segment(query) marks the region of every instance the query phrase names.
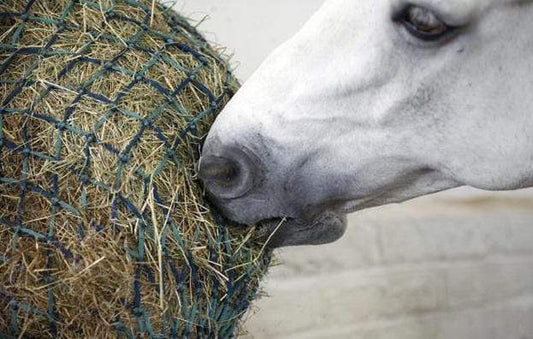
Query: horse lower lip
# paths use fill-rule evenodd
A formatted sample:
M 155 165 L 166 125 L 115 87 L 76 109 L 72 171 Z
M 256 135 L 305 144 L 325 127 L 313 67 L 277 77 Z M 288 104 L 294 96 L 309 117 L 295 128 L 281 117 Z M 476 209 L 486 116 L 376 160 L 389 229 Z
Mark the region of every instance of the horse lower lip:
M 275 248 L 283 246 L 306 245 L 317 245 L 331 242 L 339 238 L 344 232 L 346 225 L 346 220 L 345 215 L 334 211 L 326 211 L 311 220 L 307 221 L 299 219 L 291 219 L 275 218 L 265 221 L 260 224 L 263 228 L 261 235 L 257 240 L 266 241 L 266 246 L 270 248 Z
M 283 217 L 277 217 L 273 218 L 267 219 L 261 221 L 257 223 L 257 226 L 259 230 L 259 236 L 263 236 L 265 234 L 264 233 L 268 232 L 268 236 L 269 235 L 276 230 L 280 224 L 289 222 L 294 219 Z
M 316 217 L 308 220 L 283 217 L 279 217 L 267 219 L 262 221 L 257 224 L 258 228 L 257 238 L 259 239 L 266 240 L 270 237 L 277 233 L 281 227 L 289 227 L 295 229 L 293 230 L 300 233 L 308 231 L 316 227 L 320 223 L 330 218 L 339 217 L 344 214 L 330 211 L 329 211 L 318 214 Z

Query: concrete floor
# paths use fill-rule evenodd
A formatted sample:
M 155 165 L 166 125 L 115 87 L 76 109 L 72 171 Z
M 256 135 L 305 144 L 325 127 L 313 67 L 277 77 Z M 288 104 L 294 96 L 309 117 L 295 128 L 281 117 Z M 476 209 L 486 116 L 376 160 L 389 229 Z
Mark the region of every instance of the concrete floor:
M 488 193 L 465 189 L 460 189 L 414 200 L 402 204 L 385 206 L 360 212 L 350 216 L 347 234 L 336 243 L 317 247 L 297 247 L 278 250 L 279 266 L 273 267 L 263 287 L 268 295 L 257 302 L 246 323 L 248 334 L 244 338 L 403 338 L 482 339 L 533 338 L 533 189 L 511 193 Z

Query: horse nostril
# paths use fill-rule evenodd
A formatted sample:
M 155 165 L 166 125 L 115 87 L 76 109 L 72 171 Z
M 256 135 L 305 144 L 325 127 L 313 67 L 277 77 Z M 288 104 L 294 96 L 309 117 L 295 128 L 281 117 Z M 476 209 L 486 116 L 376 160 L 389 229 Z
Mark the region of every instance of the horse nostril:
M 221 156 L 216 155 L 205 155 L 201 157 L 199 165 L 198 175 L 211 195 L 221 198 L 237 198 L 247 193 L 252 187 L 254 179 L 258 172 L 252 161 L 242 152 L 232 150 Z
M 201 161 L 198 174 L 201 179 L 205 181 L 213 181 L 220 185 L 230 186 L 239 174 L 238 165 L 232 161 L 228 159 L 221 157 L 212 156 L 202 157 Z

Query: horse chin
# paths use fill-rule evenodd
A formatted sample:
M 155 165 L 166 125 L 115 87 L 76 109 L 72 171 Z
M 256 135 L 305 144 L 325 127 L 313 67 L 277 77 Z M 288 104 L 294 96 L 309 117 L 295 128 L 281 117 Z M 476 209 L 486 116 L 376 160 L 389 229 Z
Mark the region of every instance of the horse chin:
M 328 211 L 321 214 L 311 220 L 306 220 L 287 218 L 276 218 L 263 221 L 259 223 L 261 238 L 266 241 L 266 246 L 272 248 L 303 245 L 317 245 L 329 243 L 338 239 L 344 234 L 346 227 L 346 215 Z

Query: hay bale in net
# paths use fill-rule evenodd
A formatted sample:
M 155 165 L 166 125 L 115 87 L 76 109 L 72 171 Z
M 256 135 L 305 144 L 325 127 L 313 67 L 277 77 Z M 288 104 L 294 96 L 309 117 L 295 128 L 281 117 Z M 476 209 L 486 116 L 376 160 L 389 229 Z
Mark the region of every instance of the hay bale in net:
M 254 227 L 227 227 L 229 222 L 218 217 L 204 199 L 194 173 L 201 143 L 216 115 L 238 87 L 225 59 L 182 18 L 171 10 L 150 0 L 3 0 L 0 6 L 0 337 L 131 337 L 226 337 L 234 334 L 240 318 L 256 295 L 258 282 L 268 266 L 271 253 L 255 240 Z

